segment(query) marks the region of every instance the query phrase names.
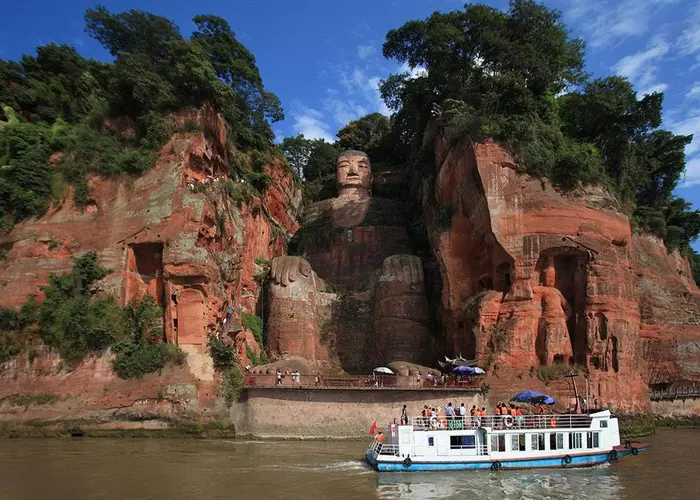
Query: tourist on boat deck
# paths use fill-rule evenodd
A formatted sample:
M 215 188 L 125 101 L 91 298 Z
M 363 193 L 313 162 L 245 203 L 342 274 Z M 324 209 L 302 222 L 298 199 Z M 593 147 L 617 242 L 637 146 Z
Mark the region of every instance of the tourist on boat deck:
M 375 439 L 377 443 L 376 450 L 378 454 L 380 454 L 383 446 L 384 437 L 381 429 L 379 429 L 377 435 Z
M 404 404 L 401 413 L 401 424 L 404 425 L 408 425 L 407 405 Z
M 455 414 L 454 409 L 451 402 L 449 402 L 445 409 L 445 413 L 447 417 L 448 420 L 452 420 Z

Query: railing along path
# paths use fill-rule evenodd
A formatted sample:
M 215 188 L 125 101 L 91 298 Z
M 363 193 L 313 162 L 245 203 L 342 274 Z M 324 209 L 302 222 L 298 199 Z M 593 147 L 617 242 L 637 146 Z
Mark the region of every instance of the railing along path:
M 700 398 L 700 387 L 689 387 L 685 388 L 674 388 L 662 390 L 653 390 L 649 393 L 652 400 L 664 400 L 687 399 L 693 399 Z
M 395 389 L 399 390 L 408 389 L 455 390 L 474 390 L 479 388 L 481 382 L 475 378 L 457 380 L 446 380 L 444 384 L 434 381 L 420 379 L 416 376 L 380 375 L 363 375 L 343 377 L 331 377 L 308 375 L 291 376 L 292 374 L 284 375 L 282 379 L 278 381 L 276 374 L 246 374 L 244 378 L 244 388 L 257 388 L 342 389 L 346 388 L 355 389 Z

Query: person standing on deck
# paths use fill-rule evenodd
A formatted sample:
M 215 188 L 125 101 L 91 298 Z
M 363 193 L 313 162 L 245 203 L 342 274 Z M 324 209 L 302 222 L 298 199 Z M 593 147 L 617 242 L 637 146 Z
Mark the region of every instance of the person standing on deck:
M 380 454 L 383 446 L 384 437 L 381 429 L 379 429 L 377 435 L 375 439 L 377 443 L 377 447 L 376 448 L 377 454 Z
M 401 425 L 408 425 L 407 405 L 404 404 L 402 409 L 401 416 Z

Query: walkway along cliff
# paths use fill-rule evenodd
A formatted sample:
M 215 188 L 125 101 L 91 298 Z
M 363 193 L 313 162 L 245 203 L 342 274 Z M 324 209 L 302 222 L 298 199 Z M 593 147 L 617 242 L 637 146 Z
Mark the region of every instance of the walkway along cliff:
M 38 425 L 104 428 L 165 428 L 177 422 L 232 421 L 244 432 L 278 436 L 332 434 L 344 426 L 350 435 L 362 435 L 370 414 L 343 411 L 359 420 L 324 427 L 323 418 L 361 403 L 376 414 L 383 406 L 392 418 L 402 399 L 419 408 L 423 400 L 486 403 L 476 391 L 451 394 L 429 391 L 361 391 L 346 389 L 248 388 L 230 409 L 221 397 L 221 381 L 206 345 L 217 334 L 235 345 L 241 365 L 262 364 L 251 370 L 263 374 L 292 363 L 308 375 L 315 372 L 360 374 L 375 362 L 396 361 L 399 374 L 413 378 L 439 355 L 474 357 L 489 371 L 483 382 L 490 387 L 489 398 L 504 399 L 515 389 L 544 388 L 557 397 L 569 396 L 568 382 L 555 372 L 562 365 L 573 365 L 589 379 L 590 391 L 599 401 L 623 412 L 650 411 L 649 387 L 700 380 L 700 295 L 686 260 L 653 237 L 633 234 L 628 219 L 604 189 L 590 187 L 564 196 L 545 182 L 520 174 L 513 160 L 495 143 L 474 144 L 465 139 L 452 148 L 438 135 L 434 152 L 439 172 L 434 182 L 423 183 L 423 224 L 428 228 L 430 253 L 419 258 L 411 255 L 402 214 L 395 201 L 372 202 L 383 211 L 346 214 L 347 218 L 315 229 L 329 235 L 328 254 L 318 253 L 313 293 L 284 299 L 284 316 L 273 317 L 262 286 L 272 258 L 286 255 L 286 244 L 300 227 L 301 193 L 287 168 L 276 162 L 263 167 L 272 180 L 260 195 L 249 192 L 243 179 L 229 179 L 225 124 L 216 114 L 202 111 L 179 114 L 175 119 L 197 122 L 203 130 L 176 133 L 161 151 L 157 166 L 131 184 L 93 176 L 90 182 L 94 202 L 82 211 L 73 206 L 70 195 L 42 218 L 21 223 L 0 241 L 0 306 L 17 308 L 32 294 L 41 302 L 40 286 L 46 284 L 49 274 L 70 271 L 71 258 L 94 250 L 101 265 L 111 271 L 93 290 L 97 296 L 113 295 L 123 305 L 148 293 L 163 307 L 164 338 L 186 352 L 186 362 L 137 379 L 122 380 L 111 370 L 111 353 L 90 357 L 68 371 L 57 355 L 39 346 L 4 363 L 0 375 L 0 421 L 7 426 L 27 430 Z M 396 282 L 397 272 L 376 258 L 399 256 L 398 264 L 421 265 L 420 280 Z M 246 315 L 261 315 L 273 345 L 260 346 L 253 331 L 243 328 Z M 319 417 L 305 427 L 291 422 L 307 411 Z M 391 318 L 402 317 L 410 329 L 393 329 Z M 263 366 L 260 350 L 267 348 L 272 364 Z M 358 269 L 373 279 L 369 283 L 356 278 Z M 427 302 L 433 297 L 440 299 L 429 313 Z M 303 331 L 289 327 L 299 319 Z M 279 421 L 282 415 L 290 415 L 288 424 Z M 359 321 L 368 328 L 353 328 Z

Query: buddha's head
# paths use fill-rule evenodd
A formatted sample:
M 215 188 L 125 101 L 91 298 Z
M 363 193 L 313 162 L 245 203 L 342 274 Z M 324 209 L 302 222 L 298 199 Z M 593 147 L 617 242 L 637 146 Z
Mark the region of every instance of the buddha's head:
M 364 194 L 370 194 L 373 180 L 372 176 L 370 160 L 366 153 L 355 150 L 346 150 L 339 155 L 337 162 L 336 177 L 338 189 L 340 195 L 353 193 Z

